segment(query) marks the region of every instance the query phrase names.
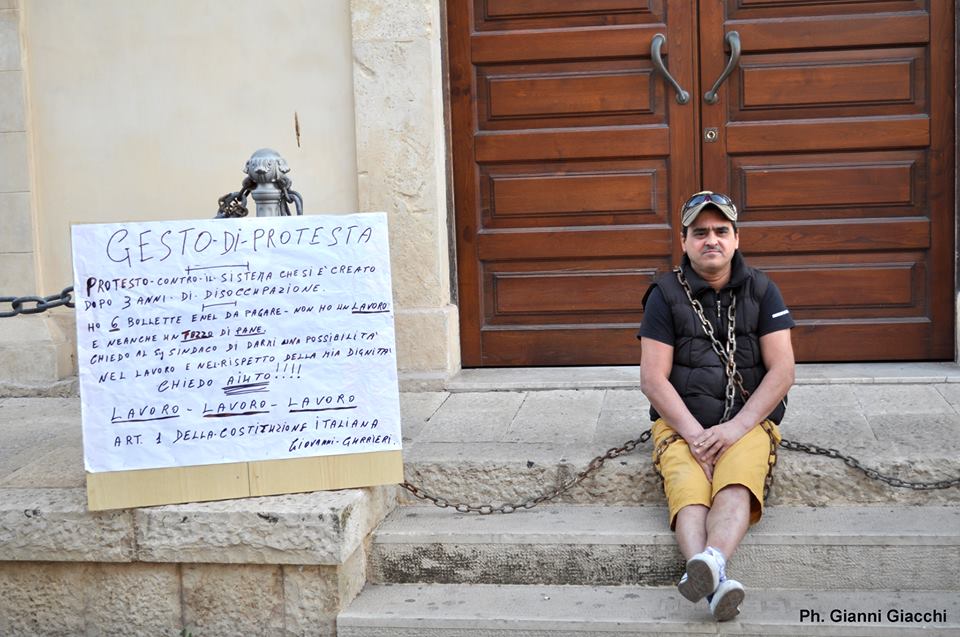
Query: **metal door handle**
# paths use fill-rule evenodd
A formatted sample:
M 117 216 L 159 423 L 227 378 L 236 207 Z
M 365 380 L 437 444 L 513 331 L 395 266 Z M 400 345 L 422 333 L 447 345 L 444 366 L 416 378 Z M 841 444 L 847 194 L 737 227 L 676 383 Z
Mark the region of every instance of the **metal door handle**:
M 658 33 L 653 38 L 651 44 L 651 56 L 652 62 L 656 70 L 670 83 L 677 93 L 676 100 L 680 105 L 685 104 L 690 101 L 690 96 L 688 92 L 683 90 L 679 83 L 673 78 L 665 66 L 661 56 L 661 47 L 666 40 L 666 36 Z
M 718 100 L 718 90 L 724 81 L 732 72 L 740 60 L 741 46 L 739 35 L 737 31 L 732 31 L 726 34 L 726 41 L 730 47 L 731 53 L 730 58 L 725 68 L 710 90 L 704 96 L 704 100 L 709 104 L 715 104 Z

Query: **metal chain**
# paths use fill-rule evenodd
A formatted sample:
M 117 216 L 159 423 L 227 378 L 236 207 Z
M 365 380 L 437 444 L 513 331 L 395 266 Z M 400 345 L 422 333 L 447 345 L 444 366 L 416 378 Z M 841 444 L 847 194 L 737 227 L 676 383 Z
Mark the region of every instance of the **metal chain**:
M 289 189 L 290 181 L 288 178 L 285 183 L 278 180 L 278 185 L 281 191 L 281 209 L 285 216 L 291 216 L 289 207 L 289 203 L 294 203 L 297 215 L 302 217 L 303 211 L 303 200 L 301 195 L 296 191 Z
M 32 296 L 23 296 L 19 297 L 9 296 L 0 296 L 0 304 L 9 303 L 13 308 L 9 311 L 0 311 L 0 318 L 12 317 L 22 314 L 33 314 L 40 313 L 52 308 L 63 306 L 74 308 L 74 303 L 72 297 L 74 287 L 70 286 L 63 289 L 60 293 L 44 297 Z M 34 303 L 34 307 L 24 307 L 24 304 Z
M 224 195 L 218 199 L 218 211 L 215 218 L 231 218 L 244 217 L 248 215 L 247 200 L 250 194 L 256 187 L 257 183 L 247 176 L 243 181 L 241 190 Z M 289 204 L 294 203 L 298 217 L 303 214 L 303 198 L 297 191 L 290 189 L 291 180 L 285 176 L 281 176 L 273 182 L 281 192 L 280 207 L 283 216 L 291 216 Z
M 727 314 L 727 343 L 725 349 L 719 342 L 714 333 L 713 326 L 706 317 L 699 300 L 693 298 L 692 291 L 679 266 L 674 271 L 705 331 L 711 342 L 713 348 L 724 364 L 727 381 L 725 396 L 725 408 L 720 422 L 728 421 L 735 402 L 735 385 L 740 390 L 744 403 L 748 400 L 750 393 L 744 386 L 742 376 L 737 369 L 735 360 L 736 346 L 735 324 L 736 316 L 736 295 L 732 292 Z M 771 448 L 768 458 L 768 470 L 765 476 L 763 498 L 765 502 L 774 480 L 774 468 L 777 463 L 777 447 L 773 432 L 764 420 L 761 425 L 770 438 Z
M 954 487 L 960 487 L 960 477 L 936 481 L 909 481 L 883 474 L 876 470 L 865 466 L 858 460 L 835 449 L 822 447 L 812 444 L 790 441 L 785 439 L 780 441 L 780 446 L 791 451 L 798 451 L 813 455 L 822 455 L 832 458 L 841 460 L 848 466 L 864 473 L 868 478 L 886 483 L 894 487 L 905 488 L 921 491 L 944 489 Z
M 240 191 L 229 193 L 223 196 L 218 199 L 218 210 L 215 218 L 235 218 L 247 216 L 248 212 L 246 205 L 247 199 L 251 192 L 256 187 L 256 183 L 249 177 L 245 177 Z
M 623 446 L 613 448 L 593 459 L 583 471 L 542 495 L 531 497 L 520 502 L 498 505 L 454 502 L 447 498 L 435 495 L 407 481 L 399 485 L 420 500 L 428 501 L 440 508 L 452 508 L 458 512 L 485 515 L 496 513 L 509 514 L 521 509 L 531 509 L 542 503 L 552 500 L 598 471 L 606 461 L 631 452 L 652 437 L 652 430 L 646 430 L 639 438 L 627 441 Z M 843 460 L 847 466 L 863 472 L 868 478 L 884 482 L 894 487 L 923 491 L 960 487 L 960 477 L 951 479 L 932 482 L 909 481 L 883 474 L 876 470 L 865 466 L 856 459 L 832 449 L 782 439 L 778 445 L 784 449 Z M 769 470 L 765 480 L 763 498 L 765 501 L 774 482 L 773 469 L 778 462 L 777 441 L 765 420 L 761 425 L 770 438 Z M 672 434 L 658 444 L 654 454 L 653 467 L 659 478 L 663 480 L 660 465 L 661 456 L 670 444 L 683 438 L 678 434 Z
M 735 400 L 735 385 L 740 391 L 745 402 L 751 394 L 744 386 L 742 376 L 736 367 L 735 355 L 736 349 L 735 321 L 736 317 L 736 295 L 731 293 L 732 300 L 727 313 L 727 346 L 722 345 L 716 337 L 712 324 L 707 318 L 699 300 L 693 298 L 692 291 L 680 267 L 676 267 L 674 271 L 709 339 L 714 350 L 725 365 L 725 371 L 727 378 L 727 383 L 725 395 L 725 408 L 721 422 L 728 420 Z
M 445 498 L 434 495 L 419 487 L 407 481 L 399 485 L 419 499 L 431 502 L 441 508 L 452 508 L 461 513 L 478 513 L 485 516 L 494 513 L 510 514 L 520 509 L 531 509 L 540 504 L 552 500 L 580 483 L 601 469 L 606 461 L 632 452 L 639 445 L 649 440 L 652 434 L 651 430 L 647 430 L 636 439 L 629 440 L 620 447 L 609 448 L 605 453 L 594 458 L 584 470 L 543 494 L 527 498 L 521 502 L 502 504 L 498 506 L 483 504 L 454 503 Z

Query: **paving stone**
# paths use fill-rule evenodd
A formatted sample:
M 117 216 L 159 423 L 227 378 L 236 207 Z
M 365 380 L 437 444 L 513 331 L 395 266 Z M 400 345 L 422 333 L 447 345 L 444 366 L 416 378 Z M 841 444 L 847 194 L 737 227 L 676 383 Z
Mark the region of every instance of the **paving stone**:
M 541 441 L 570 442 L 592 438 L 595 431 L 605 391 L 599 390 L 563 390 L 556 391 L 530 392 L 512 423 L 506 435 L 505 440 L 516 442 L 537 442 Z
M 5 436 L 7 432 L 29 429 L 38 437 L 53 437 L 67 441 L 80 441 L 82 436 L 80 401 L 79 397 L 23 398 L 9 397 L 4 400 L 0 414 L 0 430 Z
M 956 416 L 956 412 L 935 387 L 930 385 L 875 385 L 856 388 L 856 394 L 864 414 L 868 416 L 891 414 L 945 414 Z
M 954 409 L 960 411 L 960 383 L 944 383 L 935 385 L 935 388 Z
M 789 411 L 781 424 L 780 430 L 783 437 L 792 441 L 818 445 L 822 447 L 839 449 L 848 452 L 878 451 L 882 449 L 889 449 L 893 446 L 888 442 L 878 440 L 867 419 L 863 414 L 845 406 L 817 405 Z
M 598 454 L 613 446 L 621 446 L 628 440 L 636 439 L 643 432 L 651 428 L 652 424 L 649 418 L 649 402 L 639 389 L 610 389 L 605 392 L 594 436 L 592 442 Z
M 960 457 L 960 419 L 954 414 L 931 413 L 927 414 L 893 414 L 869 415 L 868 421 L 878 440 L 892 442 L 903 456 L 909 457 L 931 452 L 940 452 L 936 455 L 951 454 Z
M 585 457 L 582 445 L 546 443 L 482 442 L 472 443 L 468 445 L 457 442 L 423 442 L 403 451 L 406 461 L 417 463 L 426 461 L 449 462 L 485 462 L 492 460 L 516 463 L 548 464 L 554 466 L 559 462 L 567 462 L 572 458 Z
M 60 448 L 76 448 L 82 446 L 82 439 L 79 408 L 79 400 L 74 398 L 7 398 L 0 408 L 0 480 L 25 467 L 37 459 Z
M 479 411 L 457 415 L 452 418 L 442 415 L 437 416 L 431 421 L 418 438 L 418 444 L 435 442 L 458 443 L 478 443 L 502 441 L 506 437 L 513 415 L 506 411 L 497 412 L 487 411 Z
M 602 406 L 602 411 L 632 411 L 634 410 L 647 411 L 649 407 L 649 402 L 645 395 L 638 389 L 607 389 L 604 394 Z
M 517 416 L 527 395 L 521 392 L 452 393 L 443 404 L 430 419 L 417 438 L 417 442 L 494 442 L 503 440 L 508 429 Z
M 43 488 L 85 488 L 86 482 L 86 476 L 83 464 L 83 451 L 80 445 L 59 447 L 41 455 L 35 459 L 31 458 L 32 453 L 26 456 L 28 462 L 5 477 L 0 477 L 0 487 Z
M 860 411 L 860 404 L 857 399 L 857 394 L 861 387 L 850 385 L 795 385 L 789 391 L 787 414 L 801 412 L 810 407 L 823 407 L 827 406 Z
M 635 410 L 601 411 L 592 441 L 594 447 L 598 454 L 613 446 L 621 446 L 624 442 L 638 438 L 643 432 L 651 428 L 652 424 L 646 409 L 633 409 Z
M 403 441 L 410 441 L 418 436 L 426 423 L 435 413 L 449 396 L 447 392 L 400 392 L 400 404 Z

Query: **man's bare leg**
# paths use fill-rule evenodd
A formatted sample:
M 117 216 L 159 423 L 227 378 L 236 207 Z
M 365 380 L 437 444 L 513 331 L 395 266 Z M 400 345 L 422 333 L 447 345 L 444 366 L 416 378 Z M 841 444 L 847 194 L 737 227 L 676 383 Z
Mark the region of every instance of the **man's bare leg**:
M 703 551 L 707 544 L 707 522 L 710 509 L 702 505 L 689 505 L 682 508 L 676 515 L 675 536 L 682 554 L 686 560 Z
M 748 489 L 741 485 L 730 485 L 720 490 L 714 497 L 713 503 L 706 520 L 708 553 L 712 550 L 718 551 L 724 557 L 720 561 L 721 580 L 713 594 L 708 596 L 711 611 L 716 621 L 727 621 L 736 617 L 744 597 L 744 588 L 738 581 L 724 577 L 725 563 L 731 558 L 745 534 L 749 525 L 751 495 Z M 688 572 L 691 567 L 688 562 Z
M 715 548 L 722 553 L 726 560 L 730 559 L 744 537 L 749 526 L 751 492 L 743 485 L 730 485 L 720 490 L 715 496 L 712 505 L 706 516 L 706 540 L 705 545 Z M 677 528 L 679 529 L 679 514 Z
M 678 511 L 676 523 L 676 537 L 681 551 L 687 559 L 687 572 L 677 586 L 682 595 L 693 602 L 706 595 L 711 601 L 711 610 L 718 619 L 725 620 L 735 616 L 743 596 L 743 586 L 732 580 L 724 584 L 725 561 L 732 556 L 749 527 L 750 501 L 750 491 L 741 485 L 730 485 L 717 493 L 710 508 L 700 505 L 690 505 Z M 710 595 L 719 588 L 724 592 L 715 600 Z
M 687 562 L 687 571 L 683 576 L 678 584 L 678 591 L 687 599 L 694 602 L 713 592 L 718 584 L 719 572 L 718 566 L 713 568 L 698 561 L 694 564 L 691 560 L 706 549 L 707 523 L 709 508 L 703 505 L 688 505 L 680 510 L 677 514 L 675 528 L 675 532 L 678 545 Z M 694 567 L 694 573 L 690 573 L 691 563 Z

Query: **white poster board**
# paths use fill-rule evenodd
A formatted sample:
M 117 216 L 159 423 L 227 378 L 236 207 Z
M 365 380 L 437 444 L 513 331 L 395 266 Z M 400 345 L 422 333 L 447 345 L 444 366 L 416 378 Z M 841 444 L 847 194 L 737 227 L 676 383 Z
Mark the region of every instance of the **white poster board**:
M 285 459 L 400 450 L 401 437 L 387 223 L 384 213 L 82 225 L 72 227 L 75 292 L 85 468 L 91 473 Z

